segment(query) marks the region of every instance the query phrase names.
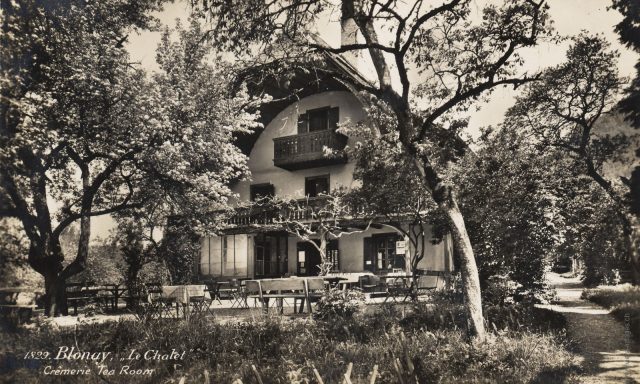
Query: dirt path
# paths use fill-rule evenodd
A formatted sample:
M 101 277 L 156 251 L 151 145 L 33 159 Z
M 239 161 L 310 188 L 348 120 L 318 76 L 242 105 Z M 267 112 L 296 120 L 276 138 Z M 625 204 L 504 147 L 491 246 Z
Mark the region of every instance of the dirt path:
M 631 352 L 638 351 L 637 347 L 630 338 L 626 337 L 623 324 L 610 315 L 607 309 L 580 298 L 583 287 L 580 281 L 576 278 L 565 278 L 555 274 L 550 274 L 547 279 L 557 290 L 559 300 L 556 304 L 547 306 L 553 310 L 562 313 L 567 321 L 568 335 L 575 344 L 576 350 L 583 358 L 582 365 L 585 371 L 582 383 L 640 383 L 640 353 Z

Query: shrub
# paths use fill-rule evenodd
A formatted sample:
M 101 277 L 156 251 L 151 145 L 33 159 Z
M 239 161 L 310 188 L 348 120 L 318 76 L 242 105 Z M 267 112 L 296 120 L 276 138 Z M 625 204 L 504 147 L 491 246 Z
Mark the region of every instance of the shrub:
M 337 317 L 346 318 L 351 318 L 360 308 L 364 303 L 364 296 L 361 291 L 353 290 L 348 290 L 344 291 L 336 288 L 333 288 L 323 294 L 318 303 L 316 311 L 314 313 L 315 318 L 324 320 Z

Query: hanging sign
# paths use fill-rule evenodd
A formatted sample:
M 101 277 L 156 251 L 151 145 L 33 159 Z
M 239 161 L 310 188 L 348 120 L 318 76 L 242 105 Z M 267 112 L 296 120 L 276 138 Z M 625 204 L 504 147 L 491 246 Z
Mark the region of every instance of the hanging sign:
M 404 255 L 406 252 L 406 242 L 404 241 L 396 241 L 396 254 L 399 255 Z

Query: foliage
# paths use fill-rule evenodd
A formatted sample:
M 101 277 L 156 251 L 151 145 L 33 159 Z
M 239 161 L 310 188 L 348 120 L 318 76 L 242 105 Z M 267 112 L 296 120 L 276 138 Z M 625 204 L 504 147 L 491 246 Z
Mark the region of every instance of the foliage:
M 481 284 L 488 288 L 490 278 L 504 277 L 516 283 L 521 291 L 536 291 L 543 288 L 544 272 L 549 262 L 549 254 L 553 249 L 556 232 L 553 221 L 553 197 L 549 191 L 550 182 L 556 178 L 547 165 L 547 160 L 529 146 L 525 137 L 509 130 L 504 129 L 496 132 L 487 131 L 483 137 L 482 148 L 475 153 L 470 153 L 459 168 L 461 210 L 465 214 L 467 226 L 478 262 Z
M 28 265 L 28 242 L 24 234 L 20 231 L 19 224 L 16 220 L 8 218 L 0 218 L 0 280 L 4 286 L 26 286 L 32 288 L 36 288 L 41 286 L 41 280 L 37 274 Z
M 613 0 L 612 7 L 617 10 L 623 15 L 623 19 L 616 25 L 615 30 L 620 36 L 620 41 L 630 48 L 640 52 L 640 27 L 638 27 L 640 20 L 640 7 L 637 2 L 630 0 Z M 633 127 L 640 127 L 640 62 L 635 65 L 637 73 L 631 84 L 626 91 L 626 97 L 621 101 L 619 105 L 621 109 L 632 123 Z
M 198 251 L 199 251 L 198 235 L 190 225 L 184 221 L 175 221 L 168 224 L 163 238 L 158 250 L 158 256 L 167 266 L 172 284 L 187 284 L 194 281 Z
M 606 178 L 603 169 L 604 161 L 613 160 L 627 149 L 632 141 L 632 136 L 621 131 L 611 134 L 596 132 L 596 123 L 604 118 L 606 113 L 615 106 L 615 99 L 625 80 L 619 77 L 616 65 L 618 52 L 610 50 L 608 42 L 603 37 L 581 34 L 573 39 L 573 43 L 567 52 L 566 62 L 545 71 L 541 81 L 527 86 L 523 95 L 517 98 L 517 102 L 507 113 L 509 124 L 523 128 L 533 133 L 542 148 L 557 148 L 563 150 L 567 156 L 575 160 L 582 174 L 588 176 L 604 190 L 613 203 L 613 211 L 619 222 L 620 229 L 611 232 L 624 240 L 627 253 L 627 260 L 631 267 L 636 282 L 640 282 L 640 255 L 637 250 L 637 244 L 640 239 L 635 218 L 629 214 L 629 206 L 624 193 L 624 186 L 615 179 L 610 180 Z
M 185 376 L 187 382 L 202 381 L 205 368 L 212 382 L 229 382 L 238 379 L 248 383 L 255 379 L 251 365 L 255 365 L 265 383 L 289 382 L 292 375 L 302 382 L 314 381 L 313 366 L 319 371 L 325 382 L 337 382 L 343 379 L 347 364 L 353 363 L 351 379 L 354 383 L 369 382 L 369 376 L 374 364 L 378 365 L 378 383 L 397 383 L 399 379 L 394 363 L 399 358 L 401 371 L 417 376 L 420 381 L 448 383 L 467 382 L 478 383 L 501 382 L 526 383 L 535 380 L 539 382 L 558 382 L 572 373 L 573 358 L 562 341 L 556 340 L 558 333 L 548 333 L 550 327 L 562 324 L 550 323 L 537 329 L 517 322 L 534 324 L 537 318 L 544 325 L 549 318 L 543 310 L 517 311 L 502 315 L 508 327 L 497 326 L 498 331 L 492 333 L 485 344 L 471 345 L 447 318 L 435 324 L 424 316 L 418 321 L 399 325 L 401 313 L 386 309 L 369 315 L 357 315 L 344 321 L 341 334 L 326 333 L 324 323 L 301 319 L 291 320 L 281 317 L 264 317 L 246 321 L 221 323 L 204 320 L 141 323 L 128 320 L 109 323 L 80 325 L 77 329 L 65 328 L 57 330 L 45 327 L 8 336 L 7 343 L 12 351 L 35 350 L 55 350 L 62 345 L 77 345 L 82 350 L 114 351 L 113 364 L 117 370 L 122 363 L 137 368 L 156 368 L 153 376 L 119 377 L 122 382 L 154 382 L 175 380 Z M 124 363 L 119 358 L 128 355 L 132 349 L 168 351 L 167 347 L 186 352 L 185 359 L 177 364 L 143 359 Z M 38 370 L 25 369 L 25 359 L 15 360 L 17 370 L 4 373 L 9 380 L 27 382 Z M 99 378 L 94 374 L 73 378 L 80 382 L 93 382 Z M 67 361 L 65 367 L 83 367 L 82 361 Z M 429 316 L 438 316 L 438 311 L 432 308 Z M 457 306 L 457 312 L 463 314 L 462 306 Z M 499 317 L 487 311 L 493 319 Z M 562 332 L 557 328 L 552 328 L 552 332 Z M 53 382 L 64 380 L 52 377 Z
M 346 318 L 352 318 L 360 309 L 360 308 L 364 303 L 364 296 L 360 291 L 352 290 L 345 291 L 337 288 L 333 288 L 326 292 L 325 292 L 318 302 L 316 311 L 314 313 L 315 318 L 323 320 L 330 320 L 335 317 Z
M 72 0 L 48 5 L 35 1 L 5 2 L 1 52 L 2 111 L 3 129 L 0 136 L 1 194 L 6 213 L 19 218 L 30 243 L 30 265 L 45 277 L 47 312 L 53 299 L 61 302 L 63 280 L 82 271 L 87 262 L 91 232 L 90 217 L 140 208 L 151 202 L 163 205 L 167 213 L 190 216 L 197 225 L 209 224 L 206 213 L 225 203 L 232 194 L 228 184 L 246 173 L 245 157 L 233 143 L 233 133 L 248 132 L 259 125 L 251 99 L 244 91 L 229 86 L 228 70 L 224 63 L 206 64 L 205 56 L 211 51 L 199 43 L 202 33 L 194 22 L 189 30 L 178 29 L 179 42 L 171 42 L 166 31 L 158 56 L 161 72 L 149 79 L 145 72 L 132 64 L 124 44 L 129 33 L 154 27 L 155 19 L 148 15 L 160 9 L 162 0 L 88 2 Z M 80 220 L 78 243 L 71 263 L 64 263 L 65 253 L 61 251 L 59 238 L 64 229 Z M 58 201 L 58 205 L 48 205 L 49 200 Z
M 121 253 L 111 239 L 97 239 L 90 245 L 89 256 L 87 262 L 87 266 L 85 270 L 77 276 L 78 280 L 91 281 L 97 284 L 122 284 L 125 280 L 125 273 L 126 267 Z
M 555 251 L 560 255 L 567 255 L 581 261 L 583 266 L 582 275 L 584 283 L 588 286 L 593 286 L 614 278 L 614 270 L 626 270 L 628 265 L 626 244 L 618 237 L 612 235 L 620 232 L 616 209 L 611 201 L 601 189 L 589 183 L 589 180 L 580 179 L 573 181 L 567 178 L 562 188 L 566 191 L 563 198 L 556 201 L 562 218 L 559 226 L 561 239 Z

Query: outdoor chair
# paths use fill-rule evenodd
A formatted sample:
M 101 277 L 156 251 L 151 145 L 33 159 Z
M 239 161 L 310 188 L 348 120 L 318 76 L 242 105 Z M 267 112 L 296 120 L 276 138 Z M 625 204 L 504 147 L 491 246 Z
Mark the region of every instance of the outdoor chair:
M 248 308 L 247 299 L 245 288 L 242 284 L 242 282 L 234 278 L 231 282 L 231 289 L 230 293 L 231 297 L 231 308 Z
M 385 303 L 390 297 L 393 302 L 399 301 L 404 302 L 411 297 L 412 293 L 412 284 L 406 280 L 401 278 L 395 278 L 391 277 L 393 278 L 388 278 L 386 282 L 387 286 L 387 296 L 384 301 Z
M 211 301 L 216 300 L 221 304 L 220 295 L 218 290 L 219 288 L 218 282 L 217 280 L 212 278 L 213 279 L 208 279 L 202 282 L 207 287 L 206 289 L 209 293 L 211 297 Z
M 205 315 L 208 313 L 213 316 L 214 314 L 211 309 L 212 299 L 207 297 L 203 295 L 204 296 L 193 296 L 189 297 L 189 303 L 195 314 L 200 314 Z

